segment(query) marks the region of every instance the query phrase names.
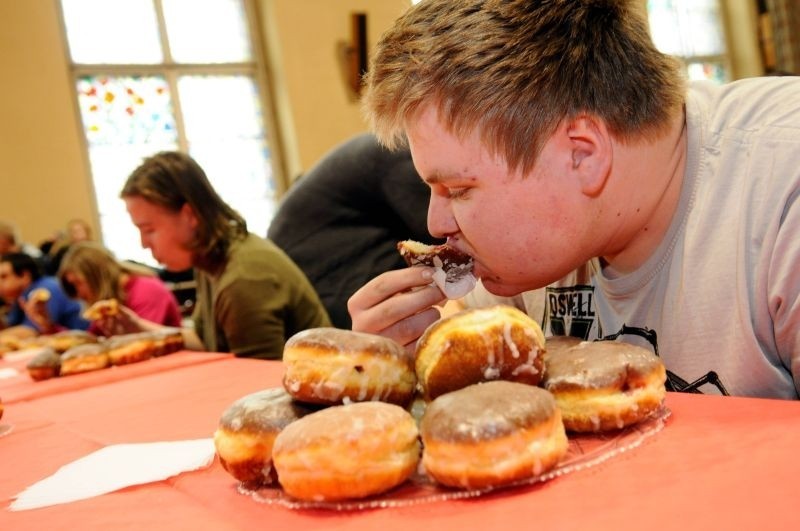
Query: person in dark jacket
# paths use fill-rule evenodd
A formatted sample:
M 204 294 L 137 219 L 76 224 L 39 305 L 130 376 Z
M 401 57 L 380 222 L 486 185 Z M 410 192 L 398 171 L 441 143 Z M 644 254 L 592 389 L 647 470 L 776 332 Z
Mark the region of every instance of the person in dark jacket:
M 389 151 L 381 146 L 372 134 L 360 134 L 335 147 L 294 183 L 282 201 L 268 231 L 268 237 L 286 252 L 305 273 L 314 286 L 336 327 L 350 329 L 351 321 L 347 309 L 347 300 L 362 285 L 379 274 L 406 266 L 395 247 L 399 240 L 412 239 L 428 243 L 441 243 L 429 235 L 426 223 L 429 187 L 421 181 L 414 167 L 408 150 Z

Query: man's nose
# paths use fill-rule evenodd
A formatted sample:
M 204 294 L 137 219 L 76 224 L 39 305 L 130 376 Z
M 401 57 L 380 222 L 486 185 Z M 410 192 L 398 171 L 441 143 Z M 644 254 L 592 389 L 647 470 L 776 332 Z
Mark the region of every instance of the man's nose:
M 458 232 L 458 226 L 452 212 L 450 199 L 435 194 L 431 194 L 429 205 L 427 220 L 428 230 L 433 237 L 440 238 L 444 238 L 451 234 Z

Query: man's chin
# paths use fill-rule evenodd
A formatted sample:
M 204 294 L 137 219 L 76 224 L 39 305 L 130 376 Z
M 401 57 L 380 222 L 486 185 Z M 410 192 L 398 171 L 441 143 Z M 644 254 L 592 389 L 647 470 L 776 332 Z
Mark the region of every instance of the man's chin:
M 485 289 L 489 292 L 494 295 L 505 297 L 512 297 L 530 289 L 526 286 L 505 284 L 500 281 L 486 278 L 481 278 L 481 281 Z

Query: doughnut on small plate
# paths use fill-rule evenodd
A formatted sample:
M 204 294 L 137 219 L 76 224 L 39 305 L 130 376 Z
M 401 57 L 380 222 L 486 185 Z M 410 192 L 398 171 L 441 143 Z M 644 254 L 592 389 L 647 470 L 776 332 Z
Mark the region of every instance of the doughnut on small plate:
M 302 501 L 291 497 L 278 486 L 261 488 L 254 490 L 238 485 L 239 492 L 262 504 L 282 506 L 291 509 L 323 509 L 339 511 L 353 511 L 410 506 L 441 501 L 473 498 L 496 492 L 517 489 L 547 481 L 598 465 L 636 448 L 662 430 L 671 414 L 669 409 L 663 406 L 644 421 L 621 430 L 598 434 L 573 434 L 568 432 L 569 444 L 567 454 L 555 468 L 543 474 L 513 484 L 500 487 L 475 490 L 461 490 L 442 487 L 435 484 L 422 473 L 416 473 L 407 481 L 389 492 L 363 499 L 332 502 Z

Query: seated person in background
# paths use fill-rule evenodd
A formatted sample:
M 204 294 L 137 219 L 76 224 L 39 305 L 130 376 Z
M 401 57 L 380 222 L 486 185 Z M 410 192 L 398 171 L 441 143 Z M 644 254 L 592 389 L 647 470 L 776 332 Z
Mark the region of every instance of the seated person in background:
M 84 220 L 79 218 L 75 218 L 68 221 L 66 225 L 68 241 L 71 243 L 76 243 L 86 241 L 92 241 L 93 239 L 91 226 Z
M 372 134 L 361 134 L 336 147 L 295 183 L 282 201 L 269 229 L 268 236 L 291 257 L 306 274 L 318 293 L 336 327 L 350 329 L 351 323 L 346 301 L 363 285 L 378 274 L 406 266 L 396 247 L 398 241 L 409 239 L 430 243 L 441 243 L 430 236 L 426 227 L 426 219 L 429 190 L 415 170 L 408 150 L 393 152 L 382 147 Z
M 65 231 L 60 233 L 59 237 L 53 240 L 44 257 L 45 270 L 46 274 L 52 275 L 56 275 L 59 269 L 60 264 L 64 256 L 72 244 L 85 241 L 92 241 L 93 239 L 91 226 L 85 221 L 79 218 L 74 218 L 67 222 Z
M 119 262 L 108 249 L 95 242 L 85 241 L 72 244 L 62 260 L 58 273 L 58 277 L 65 292 L 72 297 L 76 297 L 91 305 L 103 301 L 114 300 L 142 318 L 157 324 L 175 327 L 181 327 L 181 317 L 177 302 L 172 293 L 156 275 L 145 267 Z M 99 335 L 113 335 L 126 332 L 124 329 L 115 329 L 116 320 L 102 318 L 92 322 L 89 331 Z
M 89 322 L 81 317 L 82 305 L 66 296 L 57 279 L 49 276 L 42 276 L 39 264 L 30 256 L 24 253 L 10 253 L 0 257 L 0 295 L 10 306 L 6 321 L 8 327 L 22 327 L 39 334 L 49 334 L 69 329 L 87 330 Z
M 24 253 L 37 259 L 41 257 L 41 251 L 35 246 L 26 243 L 21 240 L 19 233 L 15 225 L 9 222 L 0 220 L 0 255 L 12 253 Z
M 285 340 L 303 329 L 330 325 L 330 320 L 313 287 L 303 273 L 286 254 L 271 242 L 248 232 L 244 219 L 220 198 L 211 185 L 203 169 L 188 155 L 178 152 L 162 152 L 147 159 L 130 175 L 121 193 L 133 222 L 140 231 L 143 246 L 150 249 L 155 259 L 171 271 L 182 271 L 194 266 L 197 285 L 197 298 L 193 315 L 194 329 L 184 329 L 184 341 L 187 349 L 232 352 L 238 356 L 268 359 L 281 359 Z M 129 313 L 131 328 L 142 330 L 153 329 L 156 325 Z

